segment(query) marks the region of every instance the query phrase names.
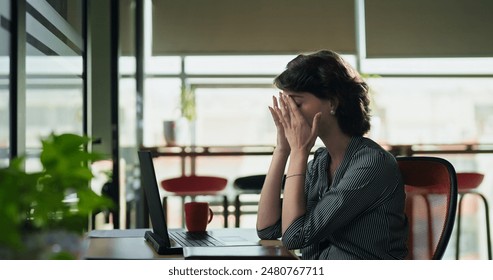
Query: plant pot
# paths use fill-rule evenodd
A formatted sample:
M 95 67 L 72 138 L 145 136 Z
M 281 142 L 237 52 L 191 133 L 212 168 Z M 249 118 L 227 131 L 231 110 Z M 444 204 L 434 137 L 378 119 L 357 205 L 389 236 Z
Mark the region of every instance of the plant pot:
M 167 146 L 176 146 L 176 122 L 174 121 L 163 121 L 163 132 L 165 140 Z

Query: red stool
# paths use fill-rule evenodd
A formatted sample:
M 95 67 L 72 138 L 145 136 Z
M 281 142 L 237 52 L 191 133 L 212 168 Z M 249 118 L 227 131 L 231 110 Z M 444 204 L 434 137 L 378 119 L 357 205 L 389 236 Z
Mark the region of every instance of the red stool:
M 469 194 L 478 196 L 483 201 L 485 209 L 487 241 L 488 259 L 492 260 L 491 241 L 489 219 L 489 209 L 487 200 L 485 196 L 475 190 L 482 182 L 484 178 L 484 174 L 473 172 L 458 172 L 457 175 L 457 181 L 459 197 L 458 208 L 457 222 L 457 226 L 456 249 L 456 258 L 458 261 L 460 254 L 460 245 L 461 223 L 461 211 L 462 201 L 465 196 Z
M 224 227 L 228 228 L 228 207 L 229 203 L 227 198 L 227 194 L 223 191 L 226 187 L 228 182 L 226 178 L 214 176 L 202 176 L 193 175 L 189 176 L 184 176 L 168 179 L 161 180 L 161 187 L 172 194 L 172 195 L 181 197 L 183 206 L 185 202 L 186 197 L 190 197 L 193 201 L 196 196 L 214 196 L 223 198 L 222 205 L 222 212 L 224 219 Z M 165 213 L 168 213 L 167 208 L 167 198 L 166 194 L 163 198 L 163 209 L 165 209 Z M 184 226 L 184 219 L 182 222 L 182 226 Z

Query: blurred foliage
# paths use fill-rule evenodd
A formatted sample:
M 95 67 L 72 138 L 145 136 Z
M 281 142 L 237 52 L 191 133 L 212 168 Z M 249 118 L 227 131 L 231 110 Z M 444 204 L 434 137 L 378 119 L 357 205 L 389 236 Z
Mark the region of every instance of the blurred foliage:
M 102 159 L 101 155 L 87 151 L 86 146 L 91 138 L 74 134 L 65 134 L 57 135 L 53 133 L 44 139 L 41 139 L 42 149 L 40 156 L 43 171 L 31 173 L 24 172 L 23 164 L 25 160 L 24 156 L 13 159 L 8 167 L 0 170 L 0 249 L 6 249 L 12 252 L 21 252 L 26 249 L 24 239 L 31 233 L 40 233 L 54 230 L 75 233 L 80 235 L 87 230 L 89 217 L 92 213 L 113 207 L 113 203 L 109 198 L 96 194 L 90 187 L 90 182 L 94 176 L 89 166 L 91 162 Z M 64 256 L 62 251 L 57 257 Z

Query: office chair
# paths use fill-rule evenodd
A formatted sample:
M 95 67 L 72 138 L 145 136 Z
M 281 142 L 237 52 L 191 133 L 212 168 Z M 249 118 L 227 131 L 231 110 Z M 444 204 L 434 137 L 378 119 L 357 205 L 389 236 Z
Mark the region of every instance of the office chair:
M 181 197 L 183 206 L 187 197 L 191 197 L 192 201 L 198 196 L 222 196 L 222 212 L 224 219 L 224 227 L 228 228 L 228 203 L 227 194 L 220 192 L 224 190 L 227 185 L 227 179 L 225 178 L 214 176 L 204 176 L 193 175 L 189 176 L 183 176 L 169 179 L 165 179 L 160 182 L 161 187 L 172 194 L 172 195 Z M 163 208 L 167 210 L 167 196 L 163 196 Z M 217 204 L 210 203 L 211 207 Z M 168 214 L 168 211 L 164 212 Z
M 473 195 L 477 196 L 481 199 L 484 204 L 485 211 L 485 215 L 486 233 L 488 260 L 492 260 L 491 241 L 490 229 L 489 220 L 489 210 L 488 203 L 486 197 L 482 194 L 476 191 L 476 190 L 482 182 L 484 178 L 484 174 L 479 173 L 475 172 L 458 172 L 457 175 L 458 190 L 459 194 L 458 211 L 457 218 L 456 241 L 456 259 L 458 260 L 460 257 L 460 248 L 461 226 L 462 206 L 463 198 L 467 195 Z
M 266 175 L 262 174 L 263 175 L 255 175 L 240 177 L 235 179 L 233 185 L 236 191 L 234 206 L 235 208 L 235 227 L 240 227 L 240 216 L 244 214 L 256 214 L 258 211 L 251 211 L 241 210 L 242 206 L 254 206 L 258 205 L 258 201 L 241 201 L 241 196 L 247 194 L 260 194 Z
M 403 178 L 406 190 L 406 214 L 409 222 L 408 259 L 434 260 L 438 259 L 442 259 L 451 236 L 456 216 L 458 191 L 457 186 L 456 173 L 454 168 L 451 163 L 444 159 L 435 157 L 417 157 L 397 157 L 397 161 Z

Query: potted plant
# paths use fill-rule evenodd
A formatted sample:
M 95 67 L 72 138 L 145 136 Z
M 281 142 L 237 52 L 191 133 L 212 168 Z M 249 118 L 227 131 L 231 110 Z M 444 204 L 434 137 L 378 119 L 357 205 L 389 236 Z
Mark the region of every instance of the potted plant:
M 182 122 L 181 126 L 184 133 L 185 132 L 187 143 L 193 147 L 195 144 L 195 129 L 196 111 L 196 107 L 195 86 L 189 86 L 183 85 L 181 90 L 180 103 L 180 109 L 182 118 Z
M 196 113 L 195 92 L 195 88 L 192 86 L 182 85 L 180 96 L 180 107 L 181 115 L 190 122 L 194 121 L 196 118 Z
M 0 170 L 0 259 L 28 259 L 77 258 L 77 251 L 80 245 L 81 236 L 88 227 L 88 220 L 92 212 L 109 208 L 114 205 L 109 198 L 96 194 L 90 187 L 90 181 L 94 177 L 88 163 L 103 158 L 98 154 L 87 151 L 84 147 L 91 141 L 88 137 L 71 134 L 65 134 L 57 135 L 53 133 L 41 141 L 42 147 L 40 158 L 42 170 L 38 172 L 28 173 L 23 170 L 24 157 L 14 158 L 8 167 Z
M 164 138 L 167 146 L 185 145 L 194 143 L 194 122 L 196 118 L 195 87 L 183 84 L 181 88 L 180 93 L 180 97 L 179 110 L 180 114 L 179 118 L 171 120 L 163 120 L 163 128 Z

